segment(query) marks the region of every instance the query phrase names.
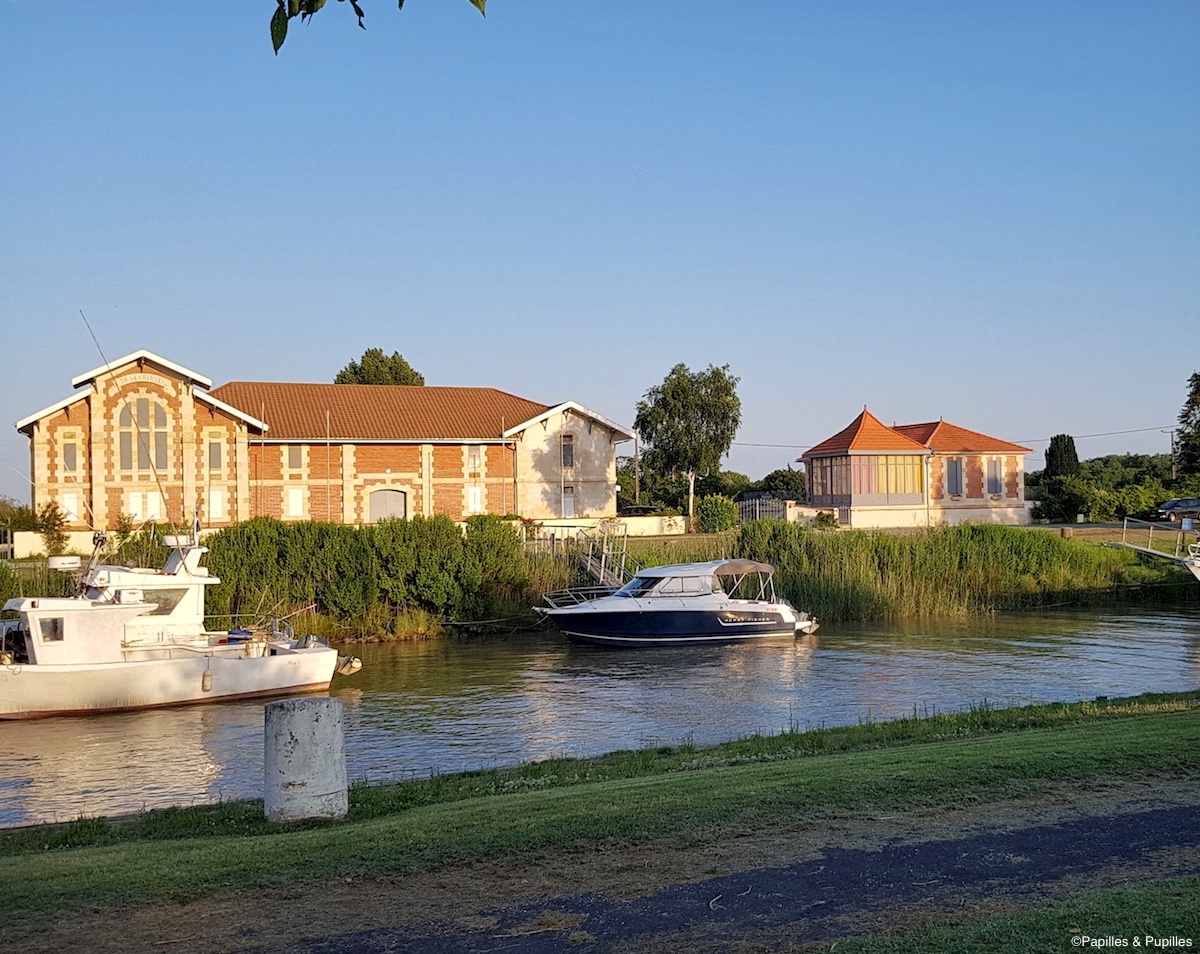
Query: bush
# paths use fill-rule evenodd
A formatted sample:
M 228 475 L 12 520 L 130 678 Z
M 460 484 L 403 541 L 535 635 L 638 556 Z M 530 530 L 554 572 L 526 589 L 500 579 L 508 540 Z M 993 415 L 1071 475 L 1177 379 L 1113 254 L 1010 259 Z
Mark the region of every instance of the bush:
M 711 495 L 700 498 L 696 505 L 696 513 L 700 532 L 709 533 L 718 532 L 730 529 L 737 525 L 739 517 L 737 506 L 731 498 L 723 495 Z

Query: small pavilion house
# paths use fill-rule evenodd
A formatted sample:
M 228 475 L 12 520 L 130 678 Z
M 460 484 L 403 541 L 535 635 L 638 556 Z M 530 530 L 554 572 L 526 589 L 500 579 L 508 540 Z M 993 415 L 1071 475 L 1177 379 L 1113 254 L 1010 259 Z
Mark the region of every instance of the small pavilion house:
M 1024 498 L 1024 457 L 1031 449 L 940 420 L 928 423 L 886 426 L 866 408 L 846 428 L 810 449 L 799 460 L 805 465 L 810 506 L 837 511 L 841 525 L 868 528 L 931 526 L 972 522 L 1019 525 L 1030 522 Z

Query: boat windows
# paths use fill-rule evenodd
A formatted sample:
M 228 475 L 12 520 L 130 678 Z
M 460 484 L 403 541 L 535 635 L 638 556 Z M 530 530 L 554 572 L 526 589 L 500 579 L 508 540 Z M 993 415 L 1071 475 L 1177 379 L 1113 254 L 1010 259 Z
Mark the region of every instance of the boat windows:
M 42 642 L 55 642 L 64 640 L 63 618 L 59 617 L 39 619 L 39 626 L 40 638 Z
M 634 598 L 640 597 L 645 595 L 654 588 L 658 580 L 652 577 L 636 577 L 619 590 L 615 595 Z
M 686 577 L 637 577 L 618 591 L 616 595 L 635 598 L 682 597 L 705 595 L 713 591 L 714 578 L 708 577 L 690 576 Z
M 147 615 L 154 616 L 170 615 L 188 591 L 185 587 L 177 589 L 149 589 L 142 591 L 142 601 L 155 604 L 156 608 Z

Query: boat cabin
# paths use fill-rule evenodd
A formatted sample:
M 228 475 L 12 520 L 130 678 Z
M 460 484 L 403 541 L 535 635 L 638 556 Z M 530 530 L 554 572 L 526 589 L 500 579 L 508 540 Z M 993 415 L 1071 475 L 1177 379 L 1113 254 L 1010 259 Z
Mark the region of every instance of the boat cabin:
M 681 564 L 643 569 L 630 581 L 612 595 L 620 597 L 646 599 L 665 597 L 677 598 L 711 595 L 723 595 L 735 600 L 775 601 L 772 566 L 748 560 L 718 560 L 703 563 Z

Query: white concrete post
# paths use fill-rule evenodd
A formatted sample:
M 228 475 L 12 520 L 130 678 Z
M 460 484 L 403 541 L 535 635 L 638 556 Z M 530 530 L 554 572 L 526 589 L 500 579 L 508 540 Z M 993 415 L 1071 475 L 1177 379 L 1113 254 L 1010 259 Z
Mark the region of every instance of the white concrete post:
M 344 818 L 348 811 L 348 792 L 345 761 L 343 707 L 336 698 L 290 698 L 268 704 L 265 709 L 264 804 L 266 821 L 276 823 L 312 819 Z

